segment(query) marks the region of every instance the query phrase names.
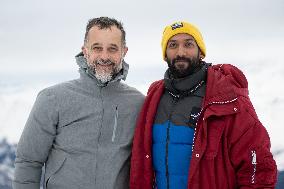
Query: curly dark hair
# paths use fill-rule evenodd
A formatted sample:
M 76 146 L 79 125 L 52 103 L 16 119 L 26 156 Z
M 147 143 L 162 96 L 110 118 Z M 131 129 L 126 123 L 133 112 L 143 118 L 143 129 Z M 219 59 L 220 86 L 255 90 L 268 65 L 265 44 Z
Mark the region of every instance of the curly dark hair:
M 126 45 L 126 40 L 125 38 L 126 34 L 122 23 L 113 18 L 105 17 L 99 17 L 97 18 L 93 18 L 89 20 L 87 26 L 86 25 L 86 30 L 84 40 L 84 45 L 88 40 L 88 34 L 90 29 L 94 26 L 98 26 L 100 30 L 101 29 L 108 29 L 112 27 L 112 26 L 116 26 L 121 32 L 122 33 L 122 37 L 121 39 L 124 46 Z

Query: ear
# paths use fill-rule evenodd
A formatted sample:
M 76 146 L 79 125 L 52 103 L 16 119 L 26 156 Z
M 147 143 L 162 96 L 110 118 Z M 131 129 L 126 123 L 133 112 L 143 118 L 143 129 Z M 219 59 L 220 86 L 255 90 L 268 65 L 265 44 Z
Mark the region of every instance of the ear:
M 201 52 L 199 49 L 199 55 L 200 59 L 204 59 L 205 57 Z
M 165 61 L 167 62 L 167 58 L 168 60 L 167 55 L 166 53 L 164 58 L 163 56 L 164 60 Z
M 123 56 L 125 56 L 126 55 L 128 51 L 128 47 L 125 46 L 123 52 Z
M 89 57 L 88 56 L 88 49 L 84 46 L 81 47 L 81 48 L 85 58 Z
M 126 55 L 128 51 L 128 47 L 125 46 L 123 49 L 123 57 L 125 57 L 125 55 Z

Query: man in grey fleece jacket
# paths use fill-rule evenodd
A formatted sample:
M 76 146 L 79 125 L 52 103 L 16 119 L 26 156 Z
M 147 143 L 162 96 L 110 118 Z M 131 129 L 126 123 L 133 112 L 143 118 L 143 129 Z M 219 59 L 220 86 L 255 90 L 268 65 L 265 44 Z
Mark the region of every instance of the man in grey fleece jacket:
M 128 70 L 128 66 L 123 60 L 127 50 L 125 42 L 125 32 L 120 22 L 106 17 L 91 19 L 87 25 L 84 44 L 82 52 L 75 57 L 79 66 L 80 78 L 47 88 L 40 92 L 32 109 L 17 147 L 17 153 L 15 163 L 15 173 L 13 183 L 13 189 L 39 189 L 43 165 L 45 170 L 43 187 L 49 189 L 128 189 L 130 162 L 130 157 L 132 141 L 137 115 L 144 99 L 143 95 L 135 89 L 120 82 L 121 79 L 125 80 Z

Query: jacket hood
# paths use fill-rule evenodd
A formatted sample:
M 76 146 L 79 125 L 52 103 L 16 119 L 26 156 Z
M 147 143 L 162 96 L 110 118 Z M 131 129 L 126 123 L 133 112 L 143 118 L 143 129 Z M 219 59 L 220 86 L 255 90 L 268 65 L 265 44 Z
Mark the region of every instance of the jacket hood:
M 95 80 L 99 84 L 97 85 L 103 86 L 107 84 L 102 83 L 95 77 L 95 73 L 91 70 L 89 68 L 87 64 L 87 61 L 83 54 L 83 52 L 80 52 L 79 54 L 75 56 L 76 62 L 77 63 L 79 67 L 79 71 L 81 75 L 84 74 L 89 76 Z M 122 64 L 122 68 L 120 72 L 117 74 L 116 75 L 110 82 L 120 81 L 121 79 L 125 81 L 128 73 L 129 68 L 129 64 L 128 64 L 123 60 Z
M 236 67 L 232 65 L 228 64 L 222 64 L 218 65 L 210 66 L 208 70 L 207 86 L 206 93 L 207 95 L 205 101 L 209 102 L 216 101 L 216 102 L 221 101 L 229 101 L 236 98 L 240 96 L 248 97 L 248 83 L 246 78 L 242 71 L 240 70 Z

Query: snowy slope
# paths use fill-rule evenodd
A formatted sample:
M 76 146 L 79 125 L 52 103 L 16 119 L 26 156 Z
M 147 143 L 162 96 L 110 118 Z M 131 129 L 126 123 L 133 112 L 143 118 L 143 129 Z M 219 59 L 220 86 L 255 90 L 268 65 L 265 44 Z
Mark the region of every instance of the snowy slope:
M 14 168 L 15 152 L 16 146 L 14 145 L 9 144 L 6 140 L 2 139 L 2 141 L 0 138 L 0 188 L 3 189 L 10 189 L 11 187 L 11 179 L 13 178 Z
M 21 87 L 17 87 L 8 89 L 4 92 L 0 93 L 0 105 L 1 103 L 0 112 L 0 124 L 1 122 L 0 131 L 0 136 L 5 137 L 11 142 L 16 143 L 19 139 L 25 123 L 34 102 L 36 97 L 37 89 L 28 87 L 24 89 Z

